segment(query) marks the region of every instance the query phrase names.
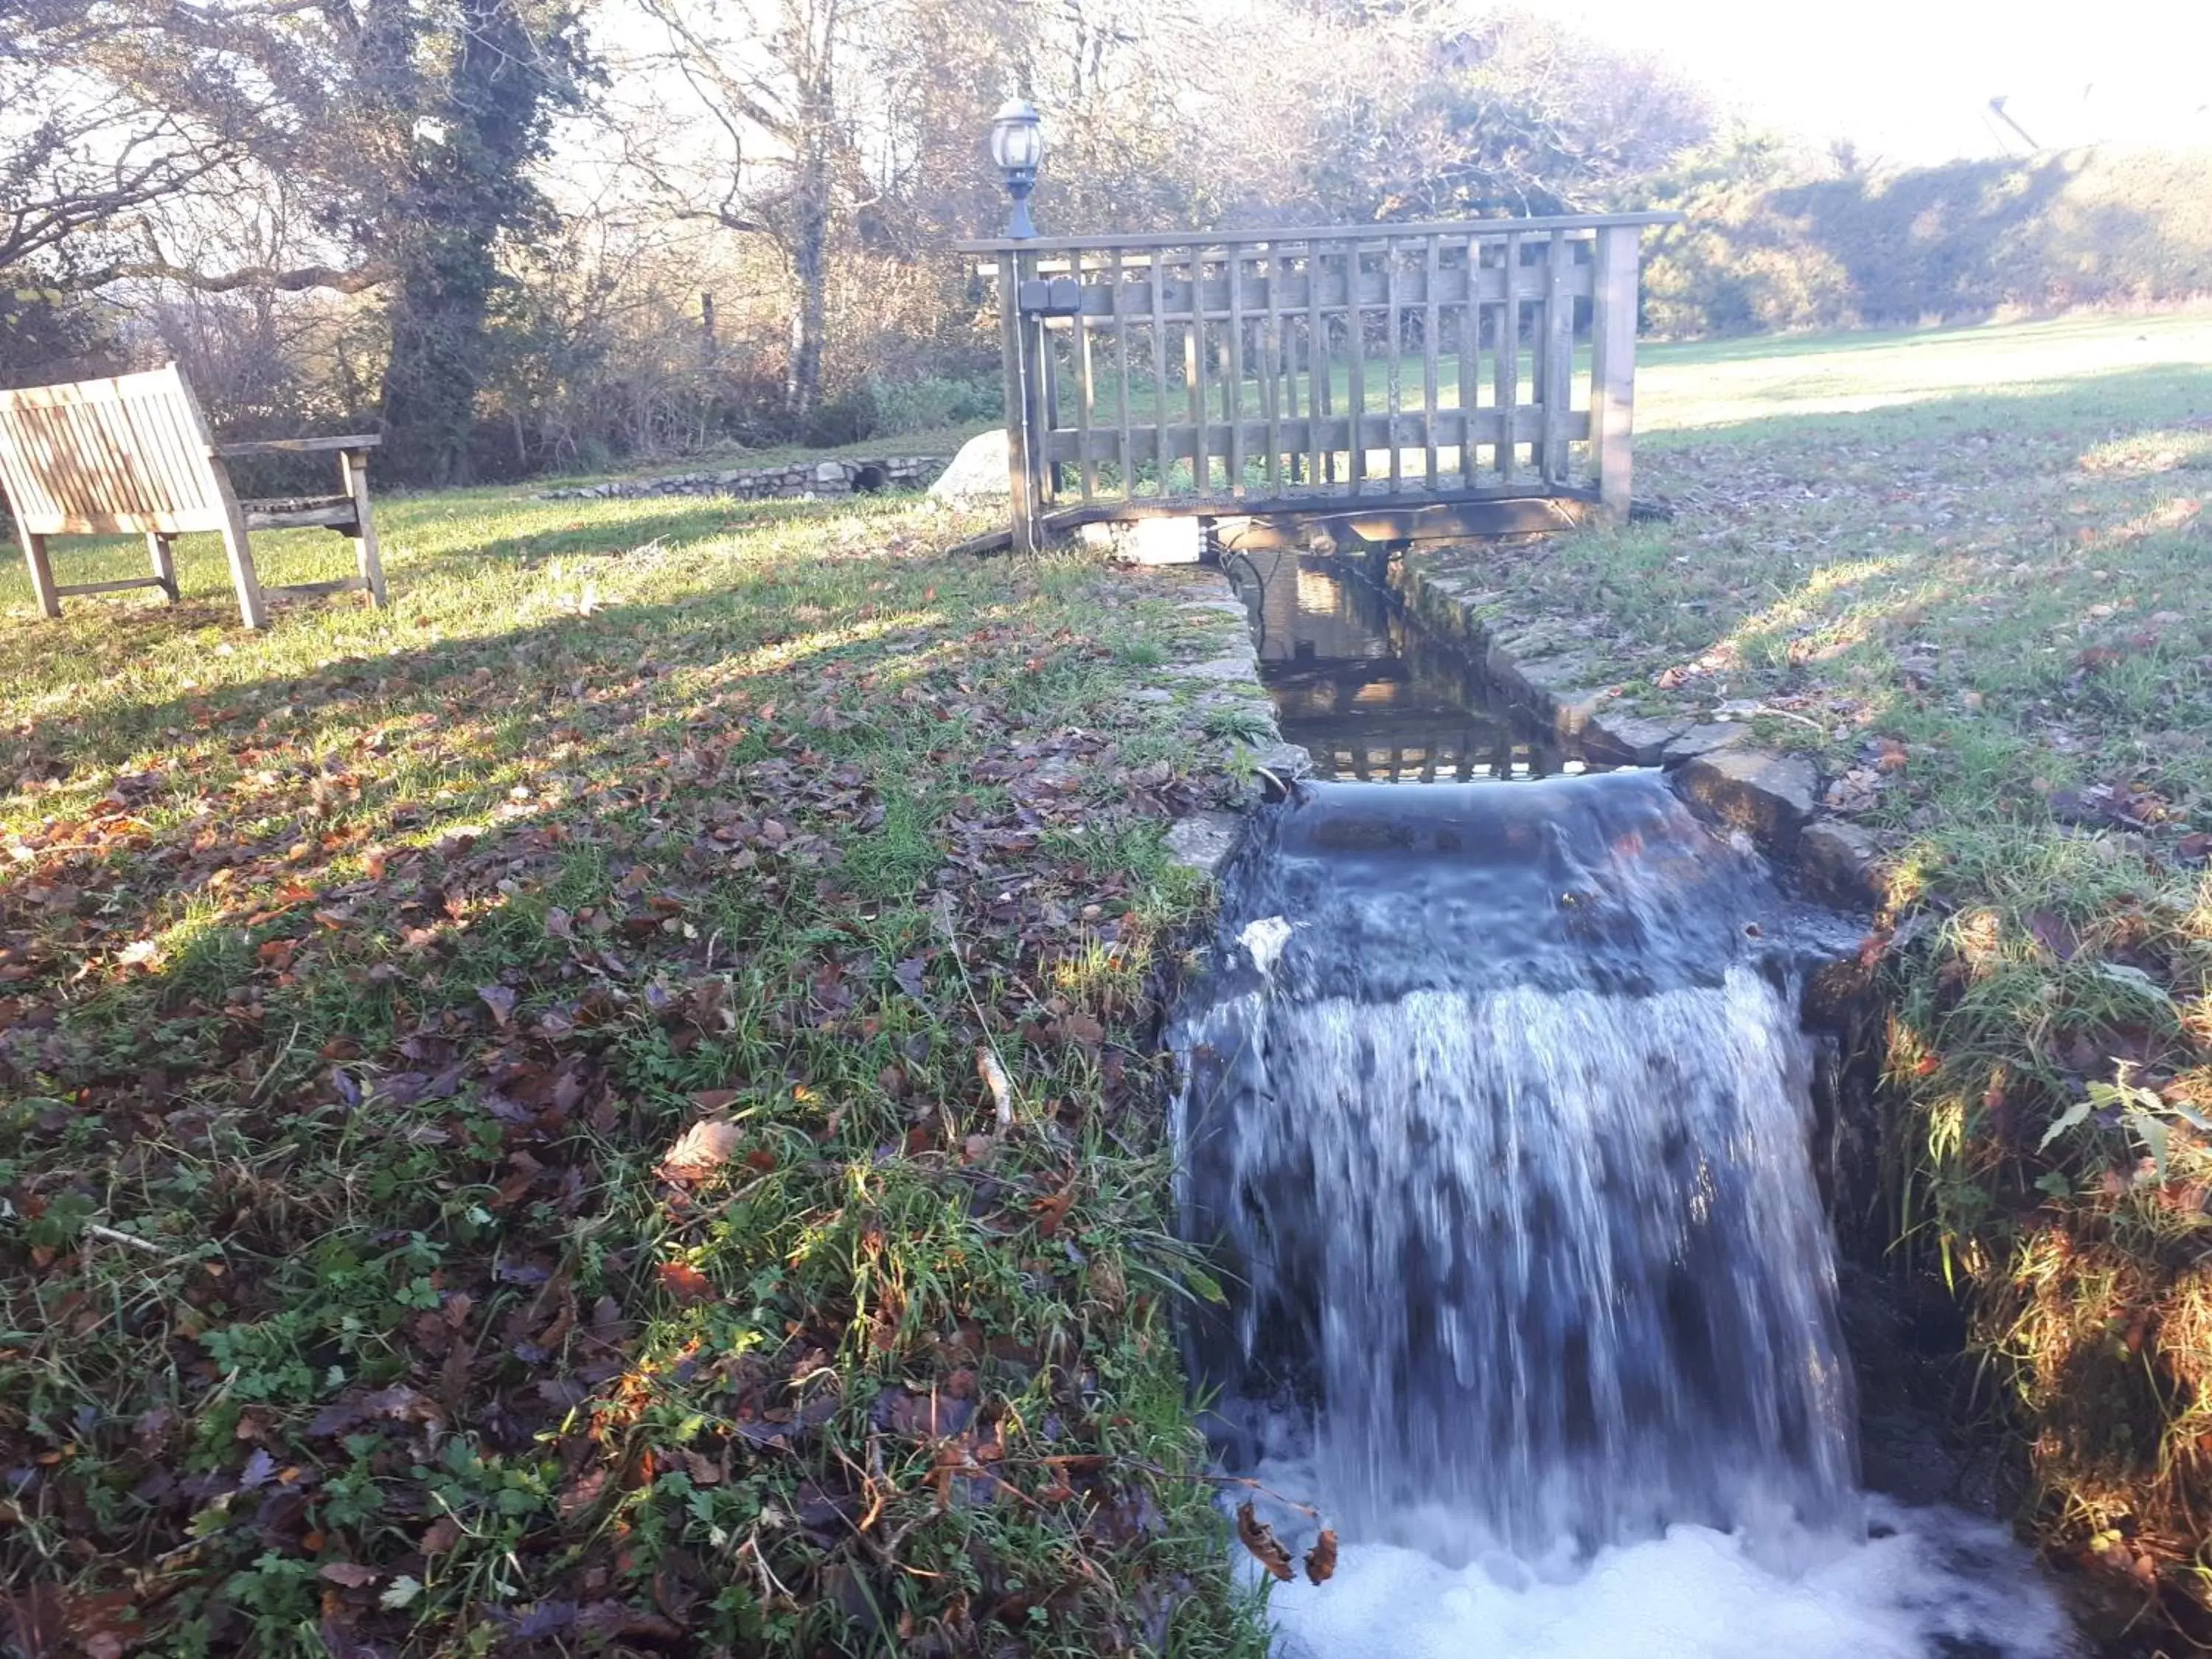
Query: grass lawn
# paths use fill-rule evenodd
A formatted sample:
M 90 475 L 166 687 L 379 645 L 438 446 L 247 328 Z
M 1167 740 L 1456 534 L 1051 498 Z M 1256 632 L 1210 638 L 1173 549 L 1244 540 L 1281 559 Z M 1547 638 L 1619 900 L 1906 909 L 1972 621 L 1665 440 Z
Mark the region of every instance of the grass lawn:
M 214 544 L 180 545 L 185 605 L 80 599 L 58 624 L 34 621 L 20 562 L 0 577 L 0 1610 L 35 1651 L 355 1656 L 480 1652 L 1257 1653 L 1230 1589 L 1166 1315 L 1182 1264 L 1168 1230 L 1162 1074 L 1149 1024 L 1205 893 L 1161 852 L 1165 817 L 1224 788 L 1238 720 L 1124 695 L 1164 663 L 1217 656 L 1239 620 L 1184 605 L 1172 572 L 1139 580 L 1078 557 L 988 563 L 936 556 L 965 528 L 919 503 L 536 502 L 489 492 L 393 499 L 379 509 L 395 603 L 289 607 L 265 636 L 241 633 Z M 271 580 L 343 574 L 345 543 L 302 535 L 261 539 Z M 138 550 L 69 544 L 64 580 L 133 573 Z
M 1479 587 L 1485 617 L 1586 658 L 1595 681 L 1650 710 L 1752 720 L 1767 742 L 1818 757 L 1833 809 L 1877 833 L 1894 866 L 1893 923 L 1911 912 L 1918 944 L 1890 953 L 1899 1002 L 1889 1042 L 1896 1232 L 1966 1285 L 1993 1398 L 2032 1452 L 2047 1540 L 2139 1585 L 2202 1635 L 2212 1566 L 2212 316 L 2198 314 L 1652 349 L 1639 381 L 1638 495 L 1673 504 L 1673 521 L 1557 539 L 1513 553 L 1425 555 Z

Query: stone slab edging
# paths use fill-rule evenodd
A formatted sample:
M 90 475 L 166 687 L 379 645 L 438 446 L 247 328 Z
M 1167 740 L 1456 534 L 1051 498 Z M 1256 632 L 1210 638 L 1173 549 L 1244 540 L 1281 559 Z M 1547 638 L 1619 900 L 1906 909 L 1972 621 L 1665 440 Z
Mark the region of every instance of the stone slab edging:
M 1261 683 L 1258 652 L 1251 636 L 1250 613 L 1224 572 L 1214 566 L 1170 566 L 1181 579 L 1180 609 L 1196 617 L 1214 614 L 1224 620 L 1209 657 L 1168 663 L 1155 671 L 1154 683 L 1129 694 L 1146 701 L 1187 695 L 1200 709 L 1235 708 L 1248 734 L 1241 744 L 1254 765 L 1287 786 L 1310 769 L 1306 750 L 1283 740 L 1272 700 Z M 1165 844 L 1173 861 L 1212 879 L 1238 848 L 1249 815 L 1265 799 L 1264 790 L 1252 783 L 1240 784 L 1224 775 L 1220 796 L 1237 795 L 1235 805 L 1200 810 L 1177 819 L 1166 833 Z
M 696 471 L 647 478 L 623 479 L 540 492 L 533 499 L 545 501 L 644 498 L 672 495 L 719 495 L 745 499 L 841 497 L 887 489 L 915 489 L 928 486 L 950 463 L 946 457 L 886 456 L 801 460 L 775 466 Z
M 1742 724 L 1645 716 L 1606 708 L 1608 692 L 1593 687 L 1599 665 L 1570 634 L 1545 621 L 1497 627 L 1480 618 L 1479 607 L 1501 595 L 1482 587 L 1478 575 L 1427 571 L 1401 558 L 1389 562 L 1388 580 L 1413 617 L 1468 655 L 1528 715 L 1580 744 L 1586 756 L 1606 763 L 1662 767 L 1680 794 L 1715 823 L 1745 834 L 1774 862 L 1793 869 L 1811 896 L 1853 908 L 1880 908 L 1887 888 L 1878 844 L 1866 830 L 1821 811 L 1821 781 L 1809 757 L 1759 749 Z

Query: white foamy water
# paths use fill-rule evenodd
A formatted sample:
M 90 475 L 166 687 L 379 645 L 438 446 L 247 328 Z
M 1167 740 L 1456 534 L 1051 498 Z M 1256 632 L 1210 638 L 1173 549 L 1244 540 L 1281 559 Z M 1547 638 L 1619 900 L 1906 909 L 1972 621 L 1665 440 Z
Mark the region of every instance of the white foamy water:
M 1342 1544 L 1335 1577 L 1319 1587 L 1301 1580 L 1273 1586 L 1268 1603 L 1279 1659 L 2051 1659 L 2075 1652 L 2063 1615 L 2024 1553 L 1996 1528 L 1949 1511 L 1904 1510 L 1872 1500 L 1870 1519 L 1891 1534 L 1856 1543 L 1799 1535 L 1784 1549 L 1753 1550 L 1741 1534 L 1680 1524 L 1657 1540 L 1606 1548 L 1582 1565 L 1544 1568 L 1496 1554 L 1455 1569 L 1417 1549 L 1386 1544 Z

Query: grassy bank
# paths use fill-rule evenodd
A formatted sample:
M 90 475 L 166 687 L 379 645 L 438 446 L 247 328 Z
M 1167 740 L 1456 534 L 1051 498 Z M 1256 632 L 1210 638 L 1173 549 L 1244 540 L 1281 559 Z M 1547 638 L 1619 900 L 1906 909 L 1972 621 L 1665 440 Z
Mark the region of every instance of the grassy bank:
M 1227 750 L 1184 708 L 1125 696 L 1163 663 L 1215 656 L 1237 620 L 1181 606 L 1182 589 L 1071 558 L 1017 565 L 936 557 L 960 528 L 916 504 L 532 503 L 483 493 L 395 501 L 380 513 L 395 605 L 289 609 L 265 637 L 239 632 L 216 549 L 184 544 L 185 607 L 76 600 L 61 623 L 34 623 L 19 564 L 0 586 L 0 1599 L 20 1645 L 50 1653 L 1069 1653 L 1243 1650 L 1166 1322 L 1173 1276 L 1152 1001 L 1205 896 L 1160 850 L 1165 817 L 1219 787 Z M 341 574 L 343 542 L 269 538 L 270 580 Z M 131 573 L 129 548 L 73 556 L 70 579 Z
M 2179 316 L 1660 349 L 1641 381 L 1640 494 L 1673 505 L 1672 522 L 1560 539 L 1504 556 L 1432 556 L 1479 570 L 1486 617 L 1586 658 L 1621 700 L 1654 711 L 1748 719 L 1767 742 L 1816 757 L 1832 808 L 1878 834 L 1893 869 L 1893 904 L 1870 949 L 1888 951 L 1899 999 L 1889 1043 L 1897 1230 L 1904 1244 L 1969 1288 L 1977 1342 L 2005 1419 L 2026 1440 L 2043 1496 L 2038 1524 L 2051 1546 L 2136 1589 L 2200 1634 L 2212 1561 L 2212 318 Z

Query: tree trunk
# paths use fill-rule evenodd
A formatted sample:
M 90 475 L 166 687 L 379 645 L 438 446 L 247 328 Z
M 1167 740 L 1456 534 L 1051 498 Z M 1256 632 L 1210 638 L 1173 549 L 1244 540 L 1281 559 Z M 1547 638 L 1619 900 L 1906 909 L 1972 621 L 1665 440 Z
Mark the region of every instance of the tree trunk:
M 384 381 L 385 457 L 394 477 L 436 486 L 469 483 L 480 386 L 491 359 L 489 325 L 495 300 L 507 281 L 497 258 L 501 236 L 539 222 L 544 204 L 524 172 L 540 148 L 547 102 L 554 89 L 544 53 L 522 22 L 514 0 L 459 0 L 459 20 L 434 129 L 413 122 L 413 173 L 403 195 L 398 283 L 390 313 L 392 342 Z
M 830 184 L 827 110 L 810 112 L 795 193 L 790 255 L 798 293 L 793 319 L 786 390 L 786 409 L 795 428 L 803 428 L 816 410 L 821 392 L 826 310 L 825 290 Z

